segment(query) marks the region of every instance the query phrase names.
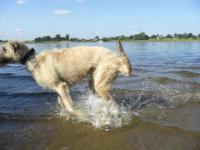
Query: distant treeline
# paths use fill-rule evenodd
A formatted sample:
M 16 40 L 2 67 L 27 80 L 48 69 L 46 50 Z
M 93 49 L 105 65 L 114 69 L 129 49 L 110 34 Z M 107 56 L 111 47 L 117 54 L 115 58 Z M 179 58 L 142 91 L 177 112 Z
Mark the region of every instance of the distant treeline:
M 193 39 L 195 40 L 200 39 L 200 34 L 196 35 L 195 35 L 191 33 L 184 33 L 182 34 L 176 33 L 172 35 L 170 34 L 165 35 L 165 36 L 157 34 L 153 35 L 150 36 L 143 32 L 141 32 L 141 33 L 128 36 L 120 35 L 122 36 L 109 37 L 105 37 L 101 38 L 98 36 L 95 37 L 90 39 L 71 38 L 69 34 L 65 34 L 67 35 L 63 37 L 59 34 L 58 34 L 54 37 L 48 36 L 38 37 L 34 39 L 35 42 L 39 42 L 54 41 L 98 41 L 100 40 L 105 42 L 115 40 L 148 40 L 165 39 Z
M 118 40 L 153 40 L 187 40 L 187 39 L 194 40 L 200 40 L 200 34 L 196 35 L 195 35 L 191 33 L 184 33 L 182 34 L 176 33 L 172 35 L 171 34 L 163 35 L 155 34 L 150 36 L 143 32 L 142 32 L 138 34 L 135 34 L 128 36 L 123 35 L 119 36 L 109 37 L 105 37 L 101 38 L 98 36 L 95 37 L 90 39 L 82 39 L 73 37 L 71 39 L 69 34 L 66 34 L 63 38 L 60 34 L 56 34 L 55 37 L 52 37 L 48 35 L 46 36 L 38 37 L 33 40 L 35 42 L 41 42 L 58 41 L 100 41 L 100 40 L 105 42 L 109 41 Z M 0 40 L 0 42 L 4 42 L 6 41 Z
M 143 32 L 141 32 L 141 33 L 128 36 L 123 36 L 125 35 L 113 37 L 105 37 L 100 40 L 104 41 L 117 40 L 149 40 L 164 39 L 195 39 L 193 40 L 198 39 L 200 39 L 200 34 L 196 35 L 191 34 L 193 33 L 188 33 L 180 34 L 176 33 L 172 35 L 170 34 L 165 35 L 167 36 L 159 35 L 160 34 L 152 35 L 150 36 L 146 34 Z
M 56 36 L 54 37 L 48 36 L 38 37 L 34 39 L 35 42 L 39 42 L 52 41 L 63 41 L 70 40 L 70 38 L 69 34 L 66 34 L 65 38 L 64 36 L 63 38 L 60 34 L 56 34 Z
M 7 42 L 7 40 L 1 40 L 0 38 L 0 42 Z

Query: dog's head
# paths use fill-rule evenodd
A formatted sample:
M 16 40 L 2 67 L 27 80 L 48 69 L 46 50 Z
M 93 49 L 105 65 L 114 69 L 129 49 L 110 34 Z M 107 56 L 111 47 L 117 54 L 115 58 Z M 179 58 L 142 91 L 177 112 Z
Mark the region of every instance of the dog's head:
M 11 41 L 1 46 L 0 51 L 0 65 L 3 65 L 11 63 L 20 63 L 21 59 L 25 56 L 28 51 L 29 53 L 29 49 L 24 43 L 16 41 Z

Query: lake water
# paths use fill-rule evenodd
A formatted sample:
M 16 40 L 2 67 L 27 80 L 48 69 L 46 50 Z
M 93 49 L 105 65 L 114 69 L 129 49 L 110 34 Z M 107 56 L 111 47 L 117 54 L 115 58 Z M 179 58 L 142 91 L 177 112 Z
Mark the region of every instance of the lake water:
M 62 109 L 57 106 L 56 93 L 44 90 L 38 86 L 23 65 L 10 65 L 0 68 L 0 150 L 8 150 L 21 150 L 25 149 L 34 150 L 36 149 L 41 150 L 103 150 L 161 150 L 199 150 L 200 148 L 200 42 L 125 42 L 123 45 L 133 66 L 133 71 L 130 78 L 126 78 L 120 75 L 117 79 L 113 86 L 112 94 L 120 106 L 120 110 L 116 113 L 109 105 L 101 103 L 101 100 L 95 97 L 88 92 L 88 82 L 86 77 L 81 84 L 71 87 L 71 94 L 77 108 L 79 108 L 90 116 L 87 121 L 71 117 Z M 109 48 L 117 52 L 117 43 L 113 42 L 103 43 L 74 43 L 62 42 L 58 43 L 29 44 L 30 47 L 34 47 L 37 52 L 47 49 L 78 46 L 79 45 L 101 46 Z M 103 127 L 108 121 L 111 125 L 109 130 Z

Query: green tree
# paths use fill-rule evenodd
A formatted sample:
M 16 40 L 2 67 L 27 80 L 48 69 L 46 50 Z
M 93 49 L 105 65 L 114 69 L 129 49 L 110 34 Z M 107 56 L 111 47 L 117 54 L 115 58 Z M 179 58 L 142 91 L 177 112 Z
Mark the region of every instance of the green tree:
M 79 39 L 77 38 L 72 38 L 69 40 L 74 41 L 79 41 Z
M 49 36 L 44 36 L 43 39 L 43 41 L 51 41 L 51 37 Z
M 191 33 L 190 32 L 187 36 L 187 38 L 193 38 L 194 35 Z
M 177 34 L 177 38 L 182 39 L 184 37 L 183 34 Z
M 167 33 L 166 38 L 173 38 L 173 36 L 169 34 L 168 35 Z
M 33 40 L 36 42 L 41 42 L 41 38 L 39 37 L 38 37 Z
M 106 42 L 110 40 L 110 38 L 104 37 L 102 39 L 103 42 Z
M 178 34 L 176 32 L 174 35 L 174 38 L 178 38 Z
M 182 34 L 182 38 L 187 39 L 188 38 L 188 34 L 187 33 L 183 33 L 185 34 Z M 180 35 L 179 34 L 179 36 L 180 36 Z
M 135 34 L 133 38 L 135 40 L 148 40 L 149 38 L 150 37 L 143 32 L 142 32 L 138 34 Z
M 60 34 L 56 34 L 55 39 L 56 41 L 60 41 L 61 39 L 61 35 Z
M 154 39 L 156 39 L 158 36 L 157 35 L 153 35 L 149 38 Z
M 95 38 L 94 39 L 98 41 L 100 40 L 99 36 L 95 36 Z
M 122 35 L 119 37 L 119 40 L 124 40 L 128 39 L 126 36 Z
M 197 36 L 195 35 L 193 35 L 192 39 L 196 40 L 197 38 Z
M 70 38 L 69 34 L 66 34 L 65 39 L 65 40 L 69 40 Z

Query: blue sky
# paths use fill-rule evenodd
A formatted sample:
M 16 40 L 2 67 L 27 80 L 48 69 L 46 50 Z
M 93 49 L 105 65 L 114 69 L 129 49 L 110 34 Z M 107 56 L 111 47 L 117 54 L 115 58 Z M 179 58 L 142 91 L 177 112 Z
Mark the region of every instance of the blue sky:
M 0 0 L 0 39 L 6 39 L 13 40 L 11 39 L 28 40 L 33 39 L 38 36 L 50 35 L 54 37 L 56 33 L 60 33 L 63 36 L 68 33 L 71 37 L 90 38 L 98 35 L 101 37 L 106 36 L 129 35 L 141 32 L 145 32 L 150 35 L 153 34 L 168 34 L 190 32 L 194 34 L 200 34 L 200 0 Z

